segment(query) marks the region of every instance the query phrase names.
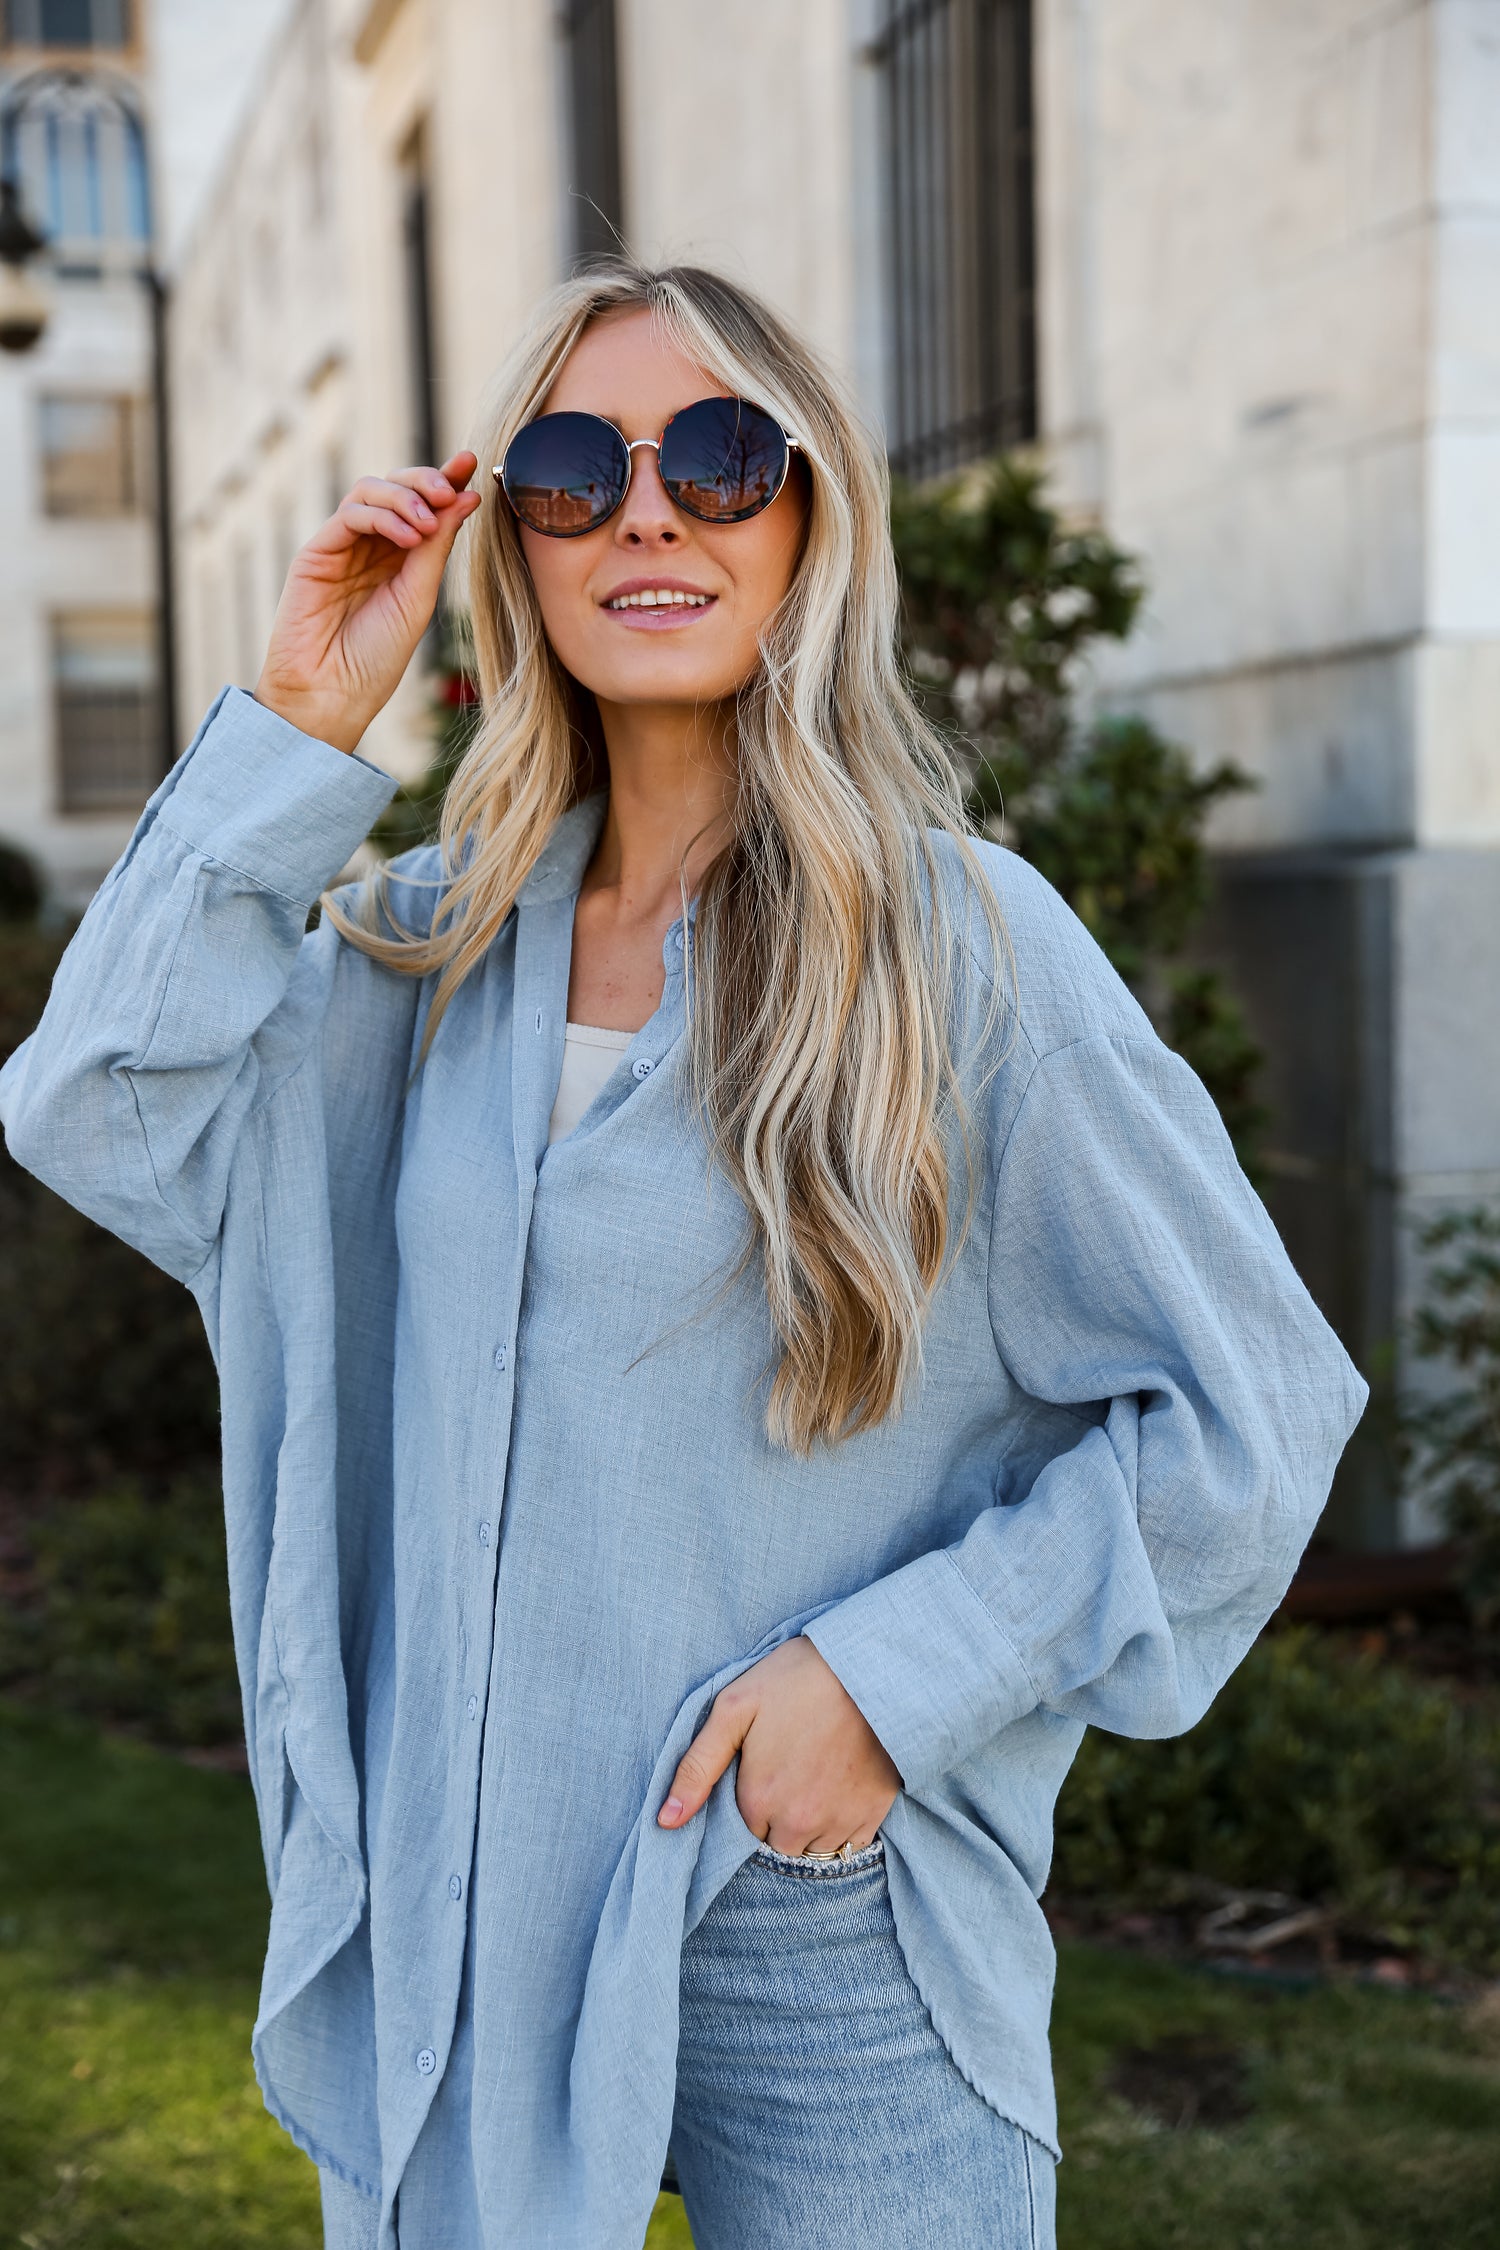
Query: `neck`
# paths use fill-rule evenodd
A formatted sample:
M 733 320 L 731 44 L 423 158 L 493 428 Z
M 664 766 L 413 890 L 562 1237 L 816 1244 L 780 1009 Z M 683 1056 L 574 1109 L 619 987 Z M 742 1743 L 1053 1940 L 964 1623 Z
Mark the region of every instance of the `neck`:
M 731 831 L 738 776 L 732 745 L 732 706 L 624 705 L 601 703 L 599 707 L 609 766 L 609 797 L 605 823 L 583 885 L 587 891 L 615 890 L 624 913 L 653 918 L 670 903 L 675 918 L 681 879 L 690 897 Z

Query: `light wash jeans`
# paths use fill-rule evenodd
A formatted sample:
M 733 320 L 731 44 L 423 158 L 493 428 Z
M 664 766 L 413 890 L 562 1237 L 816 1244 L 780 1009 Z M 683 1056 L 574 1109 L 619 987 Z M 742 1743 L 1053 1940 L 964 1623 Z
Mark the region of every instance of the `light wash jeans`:
M 1050 2152 L 996 2112 L 965 2082 L 932 2025 L 898 1947 L 879 1839 L 847 1865 L 801 1861 L 761 1848 L 733 1877 L 683 1946 L 677 2096 L 670 2150 L 699 2250 L 1054 2250 L 1055 2167 Z
M 935 2031 L 900 1954 L 880 1839 L 847 1864 L 799 1861 L 761 1847 L 735 1874 L 683 1945 L 677 2092 L 669 2165 L 681 2187 L 697 2250 L 1054 2250 L 1055 2167 L 1048 2150 L 992 2109 L 964 2080 Z M 448 2071 L 403 2179 L 397 2216 L 400 2250 L 489 2250 L 477 2204 L 468 2144 L 469 2027 L 464 2006 Z M 371 2250 L 375 2206 L 324 2175 L 326 2250 Z

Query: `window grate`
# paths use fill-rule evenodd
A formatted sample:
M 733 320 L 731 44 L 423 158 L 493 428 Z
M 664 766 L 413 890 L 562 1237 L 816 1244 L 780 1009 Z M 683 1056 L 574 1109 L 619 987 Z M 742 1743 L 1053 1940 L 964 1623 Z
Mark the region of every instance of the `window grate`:
M 605 256 L 621 254 L 623 226 L 616 14 L 614 0 L 571 0 L 561 18 L 567 43 L 568 97 L 571 131 L 571 174 L 569 192 L 575 269 Z
M 160 779 L 161 723 L 155 664 L 155 638 L 150 618 L 136 612 L 73 612 L 53 620 L 53 662 L 57 736 L 59 808 L 66 813 L 137 811 Z
M 885 20 L 870 52 L 882 78 L 890 367 L 889 438 L 892 467 L 913 478 L 943 473 L 978 455 L 1029 441 L 1036 435 L 1035 275 L 1030 0 L 886 0 Z
M 43 511 L 50 516 L 107 516 L 142 512 L 150 502 L 148 424 L 140 403 L 128 396 L 45 393 L 37 400 Z
M 3 0 L 4 30 L 7 44 L 47 48 L 123 50 L 131 43 L 131 11 L 127 0 Z

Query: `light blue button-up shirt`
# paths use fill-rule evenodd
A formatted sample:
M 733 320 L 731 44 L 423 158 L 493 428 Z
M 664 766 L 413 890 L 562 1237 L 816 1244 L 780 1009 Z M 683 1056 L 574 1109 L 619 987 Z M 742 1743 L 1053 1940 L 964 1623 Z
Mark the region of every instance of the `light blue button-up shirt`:
M 681 1833 L 655 1825 L 673 1768 L 721 1686 L 787 1636 L 805 1628 L 888 1748 L 905 1784 L 884 1826 L 890 1896 L 909 1973 L 962 2074 L 1001 2113 L 1056 2148 L 1046 2037 L 1053 1955 L 1041 1909 L 1055 1798 L 1087 1724 L 1153 1737 L 1194 1724 L 1288 1585 L 1366 1391 L 1292 1270 L 1199 1082 L 1169 1051 L 1059 897 L 1013 854 L 980 846 L 1014 942 L 1018 1004 L 1006 1058 L 978 1098 L 974 1220 L 930 1311 L 922 1383 L 899 1417 L 803 1461 L 768 1445 L 763 1412 L 776 1341 L 754 1277 L 723 1291 L 746 1225 L 685 1098 L 683 926 L 668 934 L 663 999 L 571 1137 L 546 1145 L 563 1050 L 574 901 L 602 819 L 602 796 L 566 815 L 412 1080 L 432 984 L 386 972 L 306 915 L 393 793 L 390 780 L 227 691 L 147 809 L 69 947 L 40 1027 L 0 1075 L 0 1111 L 15 1158 L 194 1290 L 219 1365 L 233 1620 L 273 1909 L 254 2055 L 269 2107 L 316 2161 L 365 2194 L 388 2246 L 395 2192 L 452 2046 L 466 1939 L 474 1947 L 473 2146 L 490 2245 L 640 2250 L 671 2127 L 680 1941 L 754 1845 L 727 1777 Z M 402 918 L 426 926 L 439 858 L 426 848 L 397 863 Z

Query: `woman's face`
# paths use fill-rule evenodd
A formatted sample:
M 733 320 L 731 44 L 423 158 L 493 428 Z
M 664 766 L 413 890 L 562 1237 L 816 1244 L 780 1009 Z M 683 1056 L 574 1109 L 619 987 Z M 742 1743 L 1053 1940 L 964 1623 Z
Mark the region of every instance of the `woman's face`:
M 706 705 L 730 699 L 756 669 L 761 630 L 789 588 L 801 548 L 807 512 L 802 477 L 790 474 L 776 500 L 758 515 L 738 524 L 707 525 L 676 508 L 658 475 L 654 449 L 635 449 L 630 486 L 620 509 L 597 529 L 572 538 L 549 538 L 521 525 L 520 537 L 550 643 L 565 668 L 603 704 Z M 658 333 L 647 311 L 636 310 L 604 316 L 585 330 L 547 395 L 542 411 L 588 411 L 610 420 L 628 440 L 657 439 L 672 414 L 706 396 L 726 395 L 722 386 Z M 659 589 L 707 596 L 702 606 L 610 608 L 621 595 Z

